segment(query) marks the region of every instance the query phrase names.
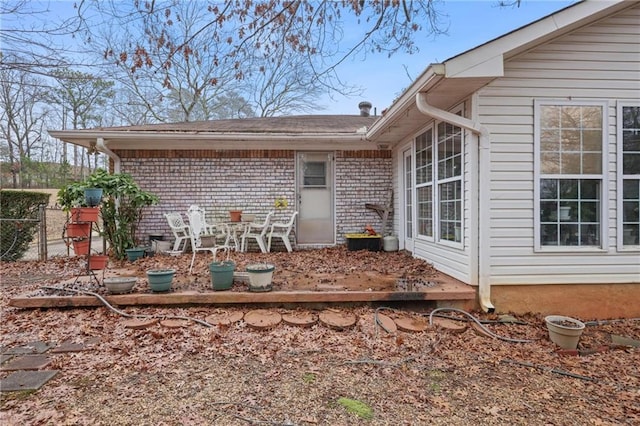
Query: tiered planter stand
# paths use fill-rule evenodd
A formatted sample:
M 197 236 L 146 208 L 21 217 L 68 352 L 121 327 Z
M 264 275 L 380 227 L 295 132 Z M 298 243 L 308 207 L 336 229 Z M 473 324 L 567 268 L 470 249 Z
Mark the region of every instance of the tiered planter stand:
M 66 224 L 64 231 L 64 238 L 71 241 L 75 254 L 81 256 L 86 256 L 86 270 L 81 273 L 76 277 L 76 281 L 82 276 L 89 276 L 94 278 L 98 281 L 94 271 L 105 270 L 108 263 L 108 256 L 104 255 L 91 255 L 92 232 L 93 224 L 98 221 L 99 211 L 99 207 L 89 207 L 84 208 L 71 209 L 70 221 Z

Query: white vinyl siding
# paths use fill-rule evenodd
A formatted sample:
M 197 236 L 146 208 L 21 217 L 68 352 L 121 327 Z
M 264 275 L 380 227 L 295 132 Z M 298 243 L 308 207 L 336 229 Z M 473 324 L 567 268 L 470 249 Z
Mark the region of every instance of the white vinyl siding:
M 504 76 L 495 80 L 478 93 L 478 119 L 491 132 L 491 197 L 490 238 L 491 262 L 489 266 L 492 285 L 509 284 L 615 283 L 636 282 L 640 281 L 640 265 L 637 252 L 617 250 L 618 224 L 617 143 L 616 132 L 617 113 L 615 106 L 619 100 L 630 102 L 640 100 L 640 28 L 637 24 L 640 20 L 640 6 L 626 10 L 623 15 L 608 18 L 506 61 L 504 67 Z M 606 103 L 610 106 L 603 112 L 608 125 L 605 136 L 603 181 L 602 249 L 585 250 L 536 252 L 534 149 L 534 99 L 556 99 Z

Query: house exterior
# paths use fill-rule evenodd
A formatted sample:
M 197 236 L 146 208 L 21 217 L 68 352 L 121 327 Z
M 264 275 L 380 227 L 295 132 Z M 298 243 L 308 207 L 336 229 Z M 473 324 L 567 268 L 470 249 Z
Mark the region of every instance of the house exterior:
M 342 242 L 342 234 L 361 228 L 365 222 L 380 226 L 376 215 L 363 207 L 365 203 L 383 203 L 390 187 L 394 194 L 393 228 L 401 248 L 433 263 L 440 270 L 478 289 L 478 306 L 487 311 L 562 313 L 586 318 L 640 316 L 640 120 L 640 1 L 586 1 L 569 7 L 427 69 L 380 117 L 323 117 L 314 129 L 312 117 L 291 117 L 291 127 L 276 125 L 278 117 L 256 124 L 255 131 L 234 132 L 237 121 L 226 130 L 200 136 L 198 128 L 167 125 L 50 133 L 68 142 L 97 145 L 98 149 L 112 154 L 116 168 L 132 173 L 144 188 L 159 193 L 163 201 L 144 222 L 147 230 L 161 226 L 161 210 L 182 208 L 191 202 L 222 207 L 234 201 L 266 209 L 276 194 L 286 195 L 299 210 L 311 199 L 322 199 L 308 213 L 309 229 L 324 229 L 305 242 L 304 221 L 297 227 L 304 244 L 333 244 Z M 331 189 L 331 193 L 306 192 L 305 182 Z M 321 216 L 316 207 L 329 204 L 331 218 Z

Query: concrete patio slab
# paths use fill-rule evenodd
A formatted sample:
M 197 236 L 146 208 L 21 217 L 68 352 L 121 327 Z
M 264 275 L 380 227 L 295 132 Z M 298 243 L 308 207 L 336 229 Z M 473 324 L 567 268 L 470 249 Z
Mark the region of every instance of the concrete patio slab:
M 0 380 L 0 392 L 37 390 L 54 377 L 60 370 L 47 370 L 45 371 L 16 371 L 5 378 Z
M 0 368 L 0 371 L 34 370 L 39 370 L 47 366 L 51 361 L 51 356 L 46 355 L 37 354 L 39 355 L 24 355 L 16 357 L 5 364 Z
M 40 354 L 45 352 L 52 347 L 49 343 L 38 341 L 33 341 L 35 342 L 30 342 L 17 347 L 9 348 L 2 352 L 2 354 L 7 355 L 11 354 L 15 355 L 28 354 Z
M 67 340 L 61 343 L 61 344 L 50 350 L 50 353 L 58 353 L 77 352 L 91 350 L 92 346 L 100 342 L 100 338 L 92 338 L 88 340 L 83 342 L 76 342 L 72 340 Z
M 0 364 L 4 364 L 7 361 L 14 357 L 14 355 L 12 354 L 1 354 L 0 357 Z

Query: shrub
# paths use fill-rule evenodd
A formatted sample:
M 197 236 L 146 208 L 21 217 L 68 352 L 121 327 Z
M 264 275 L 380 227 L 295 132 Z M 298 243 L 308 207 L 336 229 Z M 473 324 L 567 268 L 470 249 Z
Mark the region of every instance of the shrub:
M 40 205 L 47 205 L 49 200 L 50 194 L 45 193 L 2 190 L 0 193 L 0 210 L 2 218 L 0 222 L 0 259 L 4 261 L 15 261 L 20 260 L 29 247 L 38 229 L 38 220 L 40 219 L 38 215 Z

